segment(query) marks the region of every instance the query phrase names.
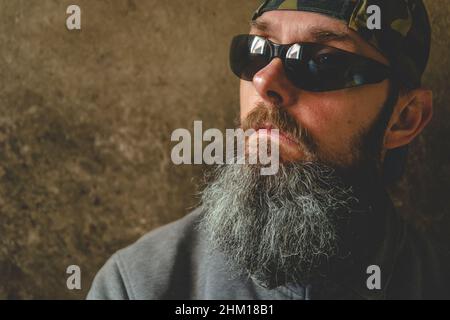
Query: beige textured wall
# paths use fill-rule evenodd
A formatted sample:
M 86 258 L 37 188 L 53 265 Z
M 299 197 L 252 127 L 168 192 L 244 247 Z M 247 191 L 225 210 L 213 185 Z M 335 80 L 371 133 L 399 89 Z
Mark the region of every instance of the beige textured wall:
M 84 299 L 95 272 L 114 251 L 130 243 L 149 230 L 183 216 L 199 201 L 196 195 L 203 167 L 176 167 L 170 163 L 170 133 L 177 128 L 191 128 L 194 120 L 203 120 L 206 127 L 232 127 L 238 108 L 238 83 L 228 69 L 228 44 L 233 34 L 247 31 L 247 21 L 259 0 L 170 0 L 166 1 L 110 0 L 44 0 L 38 1 L 0 0 L 0 299 L 47 298 Z M 428 0 L 434 29 L 432 63 L 425 82 L 435 89 L 436 117 L 431 127 L 415 146 L 408 175 L 410 180 L 397 193 L 404 198 L 397 204 L 411 214 L 435 218 L 448 212 L 450 133 L 450 112 L 448 95 L 450 32 L 450 2 L 446 0 Z M 66 7 L 74 2 L 82 7 L 82 32 L 70 32 L 65 29 Z M 66 290 L 66 266 L 77 263 L 82 269 L 82 291 Z

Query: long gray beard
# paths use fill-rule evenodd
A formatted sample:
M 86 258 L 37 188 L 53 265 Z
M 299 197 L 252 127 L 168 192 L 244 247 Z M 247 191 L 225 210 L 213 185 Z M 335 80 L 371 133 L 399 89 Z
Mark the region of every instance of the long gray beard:
M 288 282 L 303 283 L 310 281 L 327 259 L 336 255 L 338 251 L 338 220 L 345 219 L 355 199 L 351 188 L 346 186 L 338 179 L 333 170 L 325 166 L 311 163 L 290 163 L 281 165 L 278 174 L 273 176 L 261 176 L 258 166 L 240 165 L 226 165 L 218 168 L 215 172 L 215 180 L 206 187 L 202 194 L 202 201 L 204 213 L 200 226 L 206 233 L 212 250 L 219 250 L 225 254 L 229 267 L 241 274 L 254 278 L 263 285 L 270 288 L 279 286 Z

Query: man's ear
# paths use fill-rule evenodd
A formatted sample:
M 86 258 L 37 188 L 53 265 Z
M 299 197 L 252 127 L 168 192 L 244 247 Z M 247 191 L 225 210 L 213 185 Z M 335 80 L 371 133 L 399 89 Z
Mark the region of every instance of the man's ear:
M 433 113 L 433 95 L 431 90 L 420 88 L 411 91 L 401 96 L 400 97 L 396 105 L 385 135 L 384 144 L 385 149 L 395 149 L 410 144 L 422 131 L 431 120 Z

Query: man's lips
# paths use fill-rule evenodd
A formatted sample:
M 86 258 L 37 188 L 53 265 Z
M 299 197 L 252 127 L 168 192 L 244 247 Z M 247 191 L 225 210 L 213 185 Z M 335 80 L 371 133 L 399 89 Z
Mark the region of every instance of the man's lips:
M 299 161 L 305 158 L 305 154 L 303 150 L 302 146 L 298 140 L 294 138 L 286 132 L 280 130 L 273 125 L 269 124 L 270 125 L 256 126 L 253 128 L 256 132 L 249 138 L 250 140 L 259 139 L 269 139 L 274 142 L 280 147 L 279 152 L 280 160 L 283 162 L 294 162 Z M 252 144 L 250 143 L 249 147 L 251 148 Z
M 279 141 L 279 143 L 284 143 L 292 146 L 299 147 L 299 145 L 298 141 L 288 134 L 271 125 L 263 125 L 265 126 L 258 127 L 255 129 L 258 134 L 260 134 L 264 132 L 261 130 L 266 130 L 266 135 Z M 277 133 L 273 130 L 278 130 L 278 133 Z

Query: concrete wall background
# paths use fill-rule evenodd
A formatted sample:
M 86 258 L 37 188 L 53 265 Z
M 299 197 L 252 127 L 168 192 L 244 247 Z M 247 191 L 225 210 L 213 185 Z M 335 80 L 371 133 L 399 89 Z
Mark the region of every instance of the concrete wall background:
M 48 298 L 69 299 L 84 299 L 95 272 L 114 251 L 129 244 L 151 229 L 181 217 L 199 201 L 195 195 L 202 180 L 202 166 L 175 167 L 170 161 L 170 135 L 175 128 L 191 128 L 194 120 L 203 120 L 206 127 L 231 128 L 238 111 L 238 82 L 228 69 L 228 44 L 234 34 L 247 31 L 247 22 L 259 0 L 191 0 L 149 1 L 126 0 L 44 0 L 40 1 L 0 0 L 0 299 Z M 450 140 L 448 83 L 450 67 L 450 2 L 446 0 L 428 0 L 428 5 L 434 28 L 432 60 L 425 83 L 435 89 L 436 114 L 432 125 L 414 146 L 407 179 L 396 192 L 397 204 L 405 212 L 422 220 L 447 219 L 447 223 L 439 224 L 442 235 L 448 231 L 448 195 L 450 184 Z M 74 3 L 80 5 L 82 12 L 82 32 L 69 32 L 65 27 L 66 7 Z M 73 263 L 82 268 L 82 291 L 69 291 L 66 287 L 66 268 Z

